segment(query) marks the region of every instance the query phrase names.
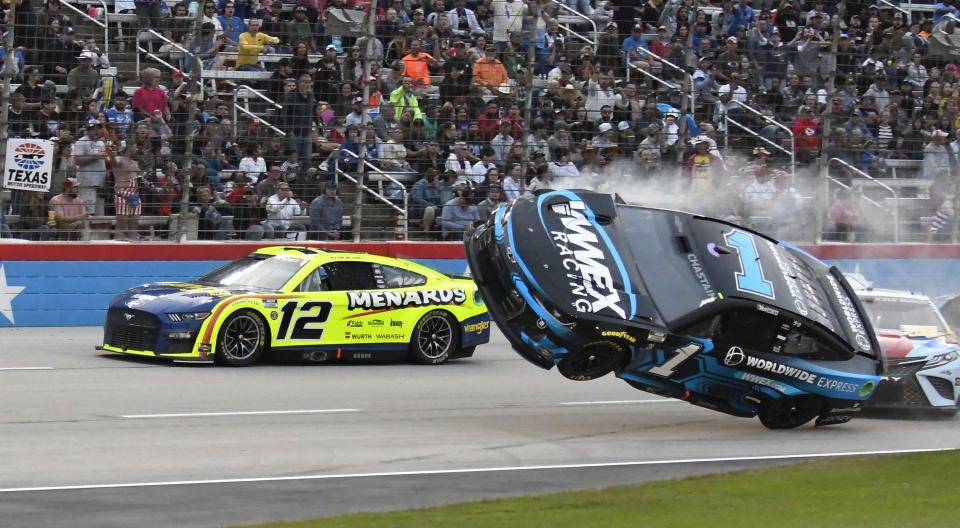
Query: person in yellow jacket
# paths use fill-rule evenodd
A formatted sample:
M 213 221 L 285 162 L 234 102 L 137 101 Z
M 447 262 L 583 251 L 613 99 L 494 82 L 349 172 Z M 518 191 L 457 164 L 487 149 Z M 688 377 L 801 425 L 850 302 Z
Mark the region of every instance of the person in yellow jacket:
M 241 33 L 239 37 L 239 42 L 238 57 L 236 61 L 236 69 L 243 71 L 263 71 L 263 69 L 259 64 L 258 54 L 264 49 L 267 44 L 277 44 L 281 41 L 278 37 L 274 37 L 258 31 L 261 23 L 259 19 L 250 19 L 248 26 L 248 31 Z
M 419 106 L 419 102 L 414 92 L 413 85 L 413 79 L 405 74 L 401 81 L 401 85 L 394 90 L 390 95 L 390 100 L 394 105 L 396 109 L 396 115 L 402 115 L 405 108 L 410 107 L 414 112 L 414 119 L 423 118 Z

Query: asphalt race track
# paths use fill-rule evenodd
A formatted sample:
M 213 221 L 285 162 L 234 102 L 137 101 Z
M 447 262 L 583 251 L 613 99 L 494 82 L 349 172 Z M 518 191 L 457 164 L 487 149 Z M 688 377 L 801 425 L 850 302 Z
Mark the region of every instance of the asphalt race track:
M 402 509 L 474 499 L 595 487 L 858 453 L 959 448 L 958 419 L 921 419 L 887 416 L 859 418 L 843 426 L 775 432 L 765 430 L 757 420 L 738 419 L 637 391 L 612 377 L 580 384 L 528 364 L 513 353 L 499 333 L 472 358 L 437 367 L 406 365 L 309 365 L 269 364 L 243 369 L 203 366 L 183 366 L 104 355 L 93 349 L 101 340 L 100 328 L 0 328 L 0 522 L 3 527 L 204 527 L 320 517 L 348 512 Z

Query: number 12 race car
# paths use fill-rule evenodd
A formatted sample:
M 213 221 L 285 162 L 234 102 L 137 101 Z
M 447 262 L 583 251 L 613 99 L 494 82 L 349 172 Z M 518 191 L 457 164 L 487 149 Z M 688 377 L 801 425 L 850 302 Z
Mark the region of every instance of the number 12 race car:
M 141 356 L 159 357 L 184 362 L 218 362 L 236 367 L 256 363 L 266 353 L 290 352 L 312 362 L 347 360 L 374 361 L 405 358 L 423 364 L 442 364 L 445 360 L 472 356 L 475 346 L 488 342 L 490 321 L 474 282 L 468 279 L 453 278 L 411 262 L 380 256 L 297 247 L 274 246 L 262 249 L 227 264 L 190 283 L 162 283 L 139 286 L 122 293 L 111 301 L 105 322 L 103 350 Z
M 883 361 L 876 338 L 860 304 L 838 268 L 830 268 L 806 253 L 731 223 L 685 213 L 618 204 L 612 196 L 586 191 L 541 191 L 502 207 L 466 241 L 467 256 L 474 279 L 488 303 L 487 308 L 515 350 L 532 363 L 546 369 L 556 366 L 562 375 L 572 380 L 591 380 L 612 372 L 634 387 L 737 416 L 758 416 L 766 428 L 794 428 L 815 418 L 818 425 L 843 423 L 852 419 L 879 384 Z

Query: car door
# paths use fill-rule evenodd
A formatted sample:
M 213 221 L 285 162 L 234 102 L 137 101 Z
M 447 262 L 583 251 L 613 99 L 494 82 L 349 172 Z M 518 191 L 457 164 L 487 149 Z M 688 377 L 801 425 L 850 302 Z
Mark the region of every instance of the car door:
M 312 269 L 292 291 L 293 295 L 278 300 L 277 309 L 271 316 L 278 318 L 271 326 L 274 333 L 271 339 L 271 345 L 275 348 L 314 348 L 319 345 L 337 341 L 336 323 L 336 309 L 338 293 L 330 290 L 330 278 L 326 269 L 322 265 Z

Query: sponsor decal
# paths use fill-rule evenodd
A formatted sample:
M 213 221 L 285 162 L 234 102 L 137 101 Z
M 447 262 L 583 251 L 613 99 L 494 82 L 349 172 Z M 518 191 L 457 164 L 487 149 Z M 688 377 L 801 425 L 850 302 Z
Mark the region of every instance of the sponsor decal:
M 404 323 L 400 320 L 395 320 L 391 319 L 390 322 L 390 326 L 393 327 L 402 327 Z
M 361 309 L 385 309 L 446 304 L 463 304 L 466 299 L 466 292 L 462 289 L 446 289 L 442 290 L 426 290 L 399 292 L 391 291 L 380 291 L 348 292 L 348 310 Z
M 779 316 L 779 311 L 775 309 L 759 303 L 757 305 L 757 310 L 774 316 Z
M 746 372 L 738 372 L 735 376 L 746 382 L 769 387 L 774 389 L 782 393 L 786 393 L 788 391 L 788 387 L 782 383 L 762 376 Z
M 245 305 L 252 306 L 259 306 L 260 304 L 257 299 L 246 298 L 244 299 L 238 300 L 231 303 L 230 302 L 231 306 L 241 306 Z
M 604 264 L 604 252 L 599 246 L 599 236 L 597 230 L 582 212 L 587 208 L 582 201 L 577 200 L 565 203 L 553 204 L 552 211 L 558 215 L 564 227 L 563 231 L 550 231 L 553 242 L 562 259 L 562 263 L 573 296 L 579 297 L 572 304 L 578 312 L 598 313 L 603 310 L 608 309 L 623 319 L 627 316 L 620 304 L 620 295 L 614 288 L 614 281 L 609 267 Z
M 278 307 L 278 300 L 276 299 L 263 299 L 262 301 L 264 308 L 268 308 L 268 309 L 272 308 L 274 309 Z
M 132 313 L 127 312 L 123 314 L 123 317 L 128 321 L 132 320 L 132 319 L 136 316 Z
M 746 367 L 770 373 L 794 378 L 800 381 L 813 384 L 817 383 L 817 375 L 799 368 L 760 358 L 746 354 L 740 347 L 733 346 L 728 349 L 723 360 L 724 365 L 731 367 Z
M 600 334 L 605 337 L 611 337 L 620 338 L 628 341 L 632 343 L 636 343 L 637 339 L 635 337 L 624 331 L 604 331 Z
M 405 338 L 404 334 L 400 333 L 384 333 L 380 334 L 376 334 L 376 339 L 381 340 L 401 340 Z
M 655 331 L 650 331 L 647 340 L 652 343 L 663 343 L 666 339 L 667 336 L 666 333 Z
M 489 329 L 490 325 L 490 321 L 483 321 L 476 323 L 464 326 L 464 331 L 467 333 L 477 333 L 479 334 Z
M 702 287 L 707 298 L 715 298 L 715 292 L 713 287 L 710 283 L 696 255 L 690 252 L 687 257 L 695 277 Z
M 827 378 L 820 377 L 816 382 L 816 386 L 829 390 L 833 390 L 843 392 L 854 393 L 860 391 L 861 385 L 856 383 L 843 382 Z M 867 394 L 869 394 L 868 390 Z
M 831 275 L 827 275 L 828 280 L 842 311 L 848 326 L 855 336 L 855 342 L 862 350 L 871 351 L 871 345 L 866 333 L 863 323 L 852 302 L 842 290 L 835 278 Z
M 209 343 L 203 342 L 205 343 L 200 343 L 198 346 L 198 352 L 202 355 L 206 355 L 210 353 L 212 347 L 210 343 Z
M 150 295 L 146 294 L 134 294 L 126 303 L 127 308 L 135 308 L 141 306 L 147 302 L 157 299 L 157 296 Z
M 359 340 L 360 339 L 368 339 L 372 337 L 372 334 L 368 333 L 362 333 L 346 331 L 344 335 L 345 339 Z
M 278 317 L 278 313 L 275 311 L 271 311 L 270 313 L 270 317 L 272 320 L 276 320 Z
M 898 382 L 903 378 L 900 376 L 881 376 L 881 380 L 884 381 Z M 960 385 L 960 378 L 957 379 L 957 384 Z
M 380 327 L 384 326 L 384 320 L 374 319 L 367 322 L 368 326 L 375 327 Z
M 352 327 L 356 328 L 361 327 L 363 326 L 363 322 L 356 320 L 349 320 L 345 323 L 347 327 Z
M 800 315 L 807 316 L 808 312 L 803 294 L 796 279 L 797 272 L 794 266 L 784 259 L 779 248 L 771 242 L 767 241 L 770 250 L 776 262 L 782 277 L 793 300 L 794 308 Z
M 368 352 L 354 352 L 356 353 L 352 353 L 351 358 L 354 359 L 372 359 L 372 353 Z

